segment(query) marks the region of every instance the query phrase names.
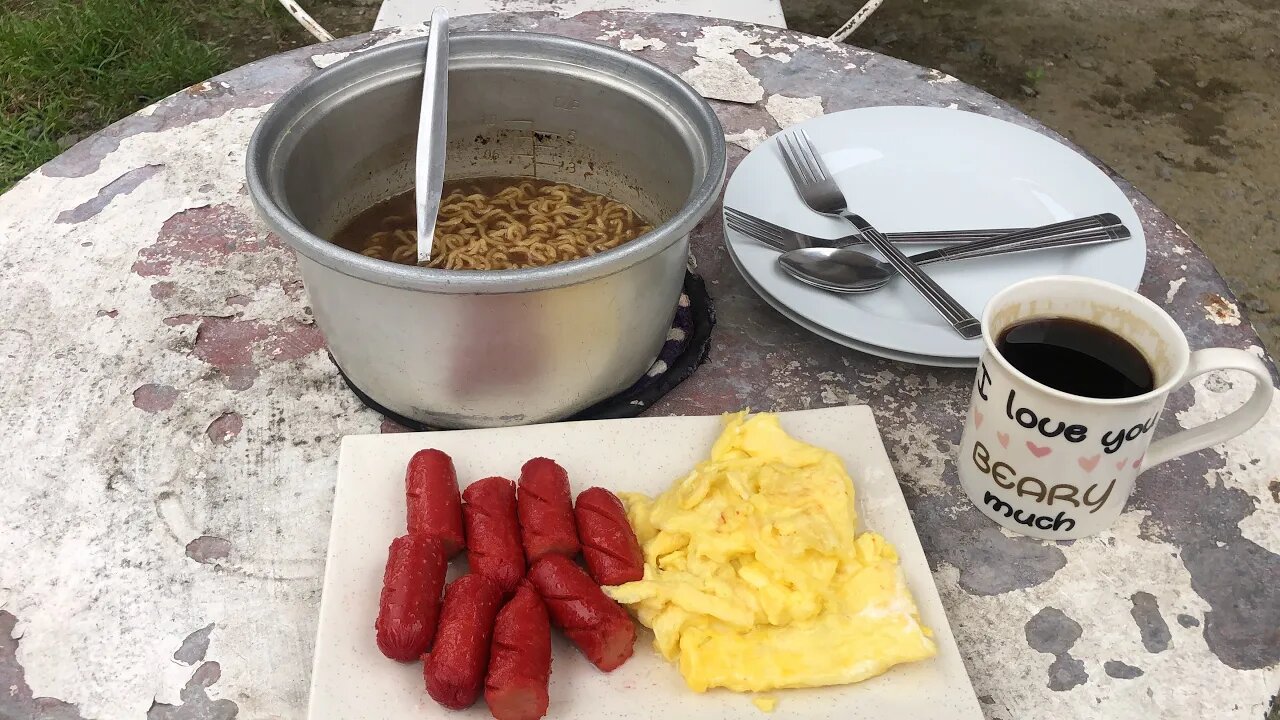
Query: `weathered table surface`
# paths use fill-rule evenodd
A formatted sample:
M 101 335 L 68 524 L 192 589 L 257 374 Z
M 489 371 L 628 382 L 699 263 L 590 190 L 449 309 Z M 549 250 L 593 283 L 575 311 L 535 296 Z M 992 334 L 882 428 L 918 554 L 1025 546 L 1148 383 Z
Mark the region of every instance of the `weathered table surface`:
M 0 716 L 7 718 L 296 718 L 304 713 L 340 436 L 394 429 L 344 389 L 313 323 L 291 254 L 255 220 L 244 185 L 244 148 L 254 125 L 280 93 L 345 53 L 418 33 L 408 29 L 347 39 L 270 58 L 192 87 L 85 140 L 0 197 L 0 492 Z M 694 257 L 719 307 L 710 362 L 651 412 L 704 415 L 742 408 L 788 410 L 849 402 L 874 407 L 979 696 L 989 718 L 1073 717 L 1260 718 L 1280 684 L 1280 475 L 1279 409 L 1245 437 L 1147 472 L 1121 521 L 1109 534 L 1072 543 L 1047 543 L 1006 534 L 972 508 L 958 487 L 953 462 L 972 372 L 913 367 L 862 355 L 811 336 L 783 319 L 748 290 L 726 256 L 714 216 L 695 233 Z M 539 29 L 620 46 L 682 74 L 706 93 L 758 102 L 715 104 L 731 141 L 730 170 L 758 138 L 813 114 L 870 105 L 915 104 L 974 110 L 1054 135 L 1007 105 L 942 73 L 806 35 L 682 16 L 590 13 L 567 19 L 525 14 L 458 18 L 461 29 Z M 1184 232 L 1120 178 L 1150 238 L 1144 293 L 1169 308 L 1196 345 L 1262 349 L 1217 272 Z M 1248 389 L 1238 378 L 1214 375 L 1174 398 L 1166 418 L 1190 426 L 1242 401 Z

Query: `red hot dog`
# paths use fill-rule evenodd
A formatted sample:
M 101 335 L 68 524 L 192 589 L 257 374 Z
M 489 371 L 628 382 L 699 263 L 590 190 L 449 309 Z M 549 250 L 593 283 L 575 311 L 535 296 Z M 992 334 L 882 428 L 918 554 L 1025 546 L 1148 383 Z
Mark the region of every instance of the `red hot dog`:
M 551 618 L 580 651 L 600 670 L 607 672 L 617 668 L 631 656 L 636 636 L 634 625 L 625 610 L 606 595 L 594 581 L 570 559 L 560 555 L 548 555 L 537 562 L 530 571 L 529 579 L 546 603 Z
M 430 647 L 436 631 L 441 595 L 447 568 L 447 560 L 439 542 L 429 537 L 407 535 L 394 539 L 389 548 L 379 606 L 379 612 L 375 625 L 377 646 L 387 658 L 403 662 L 415 660 Z
M 455 580 L 445 591 L 438 632 L 433 650 L 424 657 L 424 678 L 427 691 L 439 704 L 452 709 L 465 709 L 474 703 L 483 687 L 495 617 L 501 604 L 502 593 L 496 584 L 483 576 L 472 573 Z
M 464 506 L 463 512 L 468 540 L 468 555 L 471 571 L 485 576 L 496 583 L 505 595 L 513 592 L 525 573 L 526 566 L 516 509 L 516 491 L 514 482 L 500 477 L 490 477 L 471 484 L 463 493 Z
M 536 720 L 546 714 L 548 707 L 548 684 L 551 667 L 551 649 L 550 626 L 546 608 L 541 598 L 527 580 L 521 582 L 511 600 L 499 611 L 495 623 L 484 696 L 495 720 Z
M 587 567 L 595 581 L 601 585 L 616 585 L 643 579 L 644 557 L 637 538 L 629 523 L 623 503 L 613 493 L 603 488 L 593 487 L 579 494 L 575 509 L 577 526 Z
M 441 541 L 447 558 L 451 558 L 465 547 L 461 503 L 455 470 L 451 458 L 440 450 L 428 449 L 417 452 L 410 460 L 406 473 L 407 526 L 409 534 L 431 536 Z
M 554 461 L 546 458 L 536 458 L 526 462 L 522 468 L 518 484 L 517 509 L 526 558 L 531 565 L 545 555 L 553 553 L 573 557 L 578 553 L 580 546 L 574 519 L 571 491 L 566 471 Z

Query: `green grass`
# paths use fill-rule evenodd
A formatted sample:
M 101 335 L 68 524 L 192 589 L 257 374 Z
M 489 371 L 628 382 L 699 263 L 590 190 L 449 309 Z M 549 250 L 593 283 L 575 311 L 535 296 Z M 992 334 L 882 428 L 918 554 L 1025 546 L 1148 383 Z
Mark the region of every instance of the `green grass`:
M 219 45 L 200 40 L 191 6 L 183 0 L 31 0 L 22 4 L 5 0 L 5 9 L 0 9 L 0 193 L 9 188 L 21 177 L 59 153 L 58 139 L 92 132 L 156 100 L 227 69 L 227 52 Z

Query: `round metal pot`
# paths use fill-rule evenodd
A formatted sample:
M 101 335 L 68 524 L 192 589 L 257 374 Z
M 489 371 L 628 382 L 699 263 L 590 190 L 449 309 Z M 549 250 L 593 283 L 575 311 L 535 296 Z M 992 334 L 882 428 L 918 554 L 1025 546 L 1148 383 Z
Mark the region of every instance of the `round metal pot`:
M 404 266 L 368 258 L 327 241 L 354 215 L 387 197 L 412 188 L 425 38 L 371 49 L 327 68 L 280 99 L 263 119 L 250 141 L 247 166 L 249 192 L 263 220 L 295 250 L 314 314 L 342 371 L 364 394 L 395 413 L 439 427 L 492 427 L 560 419 L 627 388 L 646 371 L 664 344 L 681 290 L 691 229 L 714 206 L 723 185 L 726 155 L 722 129 L 708 104 L 679 78 L 624 52 L 562 37 L 530 33 L 455 33 L 450 40 L 447 177 L 530 176 L 572 183 L 629 204 L 656 227 L 649 234 L 598 255 L 535 269 L 496 271 L 453 271 Z

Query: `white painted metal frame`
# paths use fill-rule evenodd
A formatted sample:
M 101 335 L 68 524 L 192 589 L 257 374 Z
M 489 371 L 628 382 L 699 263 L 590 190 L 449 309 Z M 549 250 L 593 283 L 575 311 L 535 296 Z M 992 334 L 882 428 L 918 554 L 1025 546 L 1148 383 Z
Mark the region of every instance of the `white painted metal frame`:
M 335 38 L 318 23 L 294 0 L 279 0 L 280 4 L 310 33 L 320 42 L 327 42 L 331 41 Z
M 678 8 L 670 7 L 671 3 L 664 0 L 630 0 L 622 3 L 617 0 L 437 0 L 384 0 L 375 19 L 374 29 L 378 29 L 427 22 L 434 7 L 444 7 L 452 16 L 496 12 L 553 11 L 564 17 L 591 10 L 620 10 L 668 12 L 676 8 L 685 14 L 727 19 L 786 28 L 786 23 L 779 0 L 683 0 Z M 837 42 L 843 41 L 865 22 L 885 0 L 869 0 L 830 37 Z M 280 4 L 306 29 L 322 43 L 334 38 L 293 0 L 279 0 Z

